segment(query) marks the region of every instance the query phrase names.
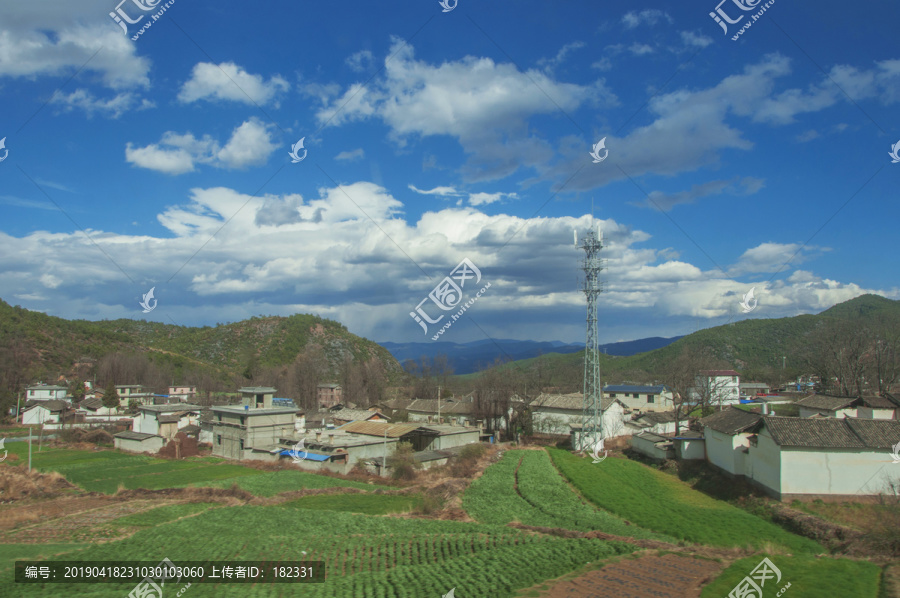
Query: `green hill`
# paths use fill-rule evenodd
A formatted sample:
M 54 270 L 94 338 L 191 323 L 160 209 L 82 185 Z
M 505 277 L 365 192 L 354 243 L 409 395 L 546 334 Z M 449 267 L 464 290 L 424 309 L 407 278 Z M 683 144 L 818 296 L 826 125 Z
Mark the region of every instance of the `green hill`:
M 239 374 L 251 363 L 264 367 L 288 366 L 301 353 L 313 345 L 320 349 L 332 371 L 337 371 L 346 358 L 356 362 L 380 361 L 386 372 L 401 372 L 402 368 L 389 352 L 376 343 L 352 334 L 341 323 L 311 315 L 301 314 L 285 317 L 255 317 L 235 323 L 200 328 L 126 319 L 103 321 L 68 320 L 12 306 L 0 299 L 0 351 L 4 358 L 0 368 L 13 367 L 11 355 L 16 351 L 31 355 L 31 376 L 47 376 L 70 372 L 74 364 L 85 359 L 97 359 L 111 352 L 151 354 L 155 361 L 175 365 L 176 369 L 187 368 L 206 370 L 217 377 Z
M 660 349 L 627 357 L 600 355 L 601 376 L 606 383 L 630 382 L 637 383 L 650 383 L 657 379 L 661 371 L 686 347 L 692 350 L 706 349 L 716 359 L 748 377 L 774 380 L 809 373 L 802 368 L 799 357 L 807 347 L 810 333 L 820 328 L 838 325 L 850 320 L 859 320 L 860 325 L 878 325 L 884 318 L 900 324 L 900 302 L 875 295 L 864 295 L 836 305 L 816 315 L 805 315 L 775 319 L 750 319 L 698 331 Z M 543 370 L 552 372 L 548 386 L 558 385 L 565 389 L 578 390 L 582 385 L 584 351 L 568 354 L 550 354 L 540 357 L 508 363 L 504 368 L 513 368 L 532 374 L 540 361 Z M 786 368 L 782 373 L 782 357 Z

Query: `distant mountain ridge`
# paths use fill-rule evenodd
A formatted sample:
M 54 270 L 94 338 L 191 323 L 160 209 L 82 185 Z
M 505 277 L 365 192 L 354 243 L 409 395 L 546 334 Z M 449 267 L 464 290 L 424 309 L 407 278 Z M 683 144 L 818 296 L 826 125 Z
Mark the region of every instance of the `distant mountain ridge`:
M 560 341 L 536 341 L 505 339 L 486 339 L 464 343 L 438 342 L 421 342 L 403 343 L 383 342 L 379 344 L 386 349 L 401 363 L 409 359 L 417 361 L 423 356 L 431 358 L 441 354 L 446 355 L 455 374 L 470 374 L 481 370 L 492 365 L 498 357 L 504 360 L 512 359 L 513 361 L 532 358 L 551 353 L 568 354 L 584 351 L 584 343 L 564 343 Z M 629 356 L 665 347 L 683 337 L 678 336 L 670 338 L 654 337 L 629 341 L 604 344 L 600 348 L 606 355 Z

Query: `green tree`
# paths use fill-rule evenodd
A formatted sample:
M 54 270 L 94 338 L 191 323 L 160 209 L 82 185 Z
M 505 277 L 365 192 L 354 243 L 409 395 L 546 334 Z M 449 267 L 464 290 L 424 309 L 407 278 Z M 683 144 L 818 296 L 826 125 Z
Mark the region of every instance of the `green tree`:
M 79 403 L 83 400 L 85 395 L 84 382 L 80 379 L 75 379 L 69 386 L 69 393 L 73 398 L 73 403 Z
M 114 409 L 118 410 L 120 406 L 120 398 L 116 390 L 114 382 L 111 380 L 105 389 L 103 399 L 102 401 L 104 406 L 110 409 Z

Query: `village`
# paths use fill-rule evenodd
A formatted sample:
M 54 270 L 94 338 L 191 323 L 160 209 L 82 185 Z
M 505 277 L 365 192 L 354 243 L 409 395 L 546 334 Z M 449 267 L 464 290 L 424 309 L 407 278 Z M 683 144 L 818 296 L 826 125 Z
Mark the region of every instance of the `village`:
M 228 404 L 200 405 L 196 386 L 169 386 L 165 395 L 147 391 L 139 384 L 114 385 L 120 406 L 110 407 L 103 390 L 86 383 L 84 397 L 76 403 L 65 385 L 31 384 L 16 419 L 42 437 L 63 429 L 104 427 L 113 430 L 114 447 L 123 451 L 181 458 L 197 455 L 204 446 L 211 455 L 237 461 L 290 462 L 305 470 L 347 474 L 358 468 L 380 476 L 388 476 L 399 446 L 407 444 L 418 468 L 445 465 L 469 444 L 532 441 L 577 447 L 584 417 L 584 394 L 543 392 L 530 399 L 514 394 L 488 419 L 471 394 L 433 399 L 389 399 L 362 408 L 344 398 L 340 384 L 329 383 L 317 385 L 318 411 L 300 410 L 292 399 L 278 397 L 276 387 L 240 387 Z M 773 389 L 761 382 L 743 382 L 735 370 L 703 370 L 682 398 L 665 385 L 605 385 L 601 402 L 604 450 L 622 450 L 654 464 L 668 460 L 704 461 L 728 477 L 741 478 L 773 498 L 781 500 L 830 498 L 834 499 L 878 495 L 885 492 L 885 464 L 900 463 L 900 399 L 891 394 L 846 396 L 816 393 L 816 376 L 803 377 L 785 388 Z

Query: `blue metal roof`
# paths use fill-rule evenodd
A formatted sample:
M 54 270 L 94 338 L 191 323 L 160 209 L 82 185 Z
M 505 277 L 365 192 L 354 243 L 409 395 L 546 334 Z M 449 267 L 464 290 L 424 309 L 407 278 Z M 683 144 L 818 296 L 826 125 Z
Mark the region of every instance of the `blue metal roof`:
M 330 459 L 330 455 L 324 455 L 312 453 L 305 453 L 301 452 L 300 455 L 303 456 L 303 460 L 307 460 L 319 462 L 322 462 Z M 292 456 L 291 450 L 284 450 L 279 453 L 280 455 L 285 456 Z
M 620 392 L 643 393 L 649 393 L 658 394 L 667 389 L 664 385 L 650 386 L 624 385 L 608 385 L 603 388 L 603 392 Z

